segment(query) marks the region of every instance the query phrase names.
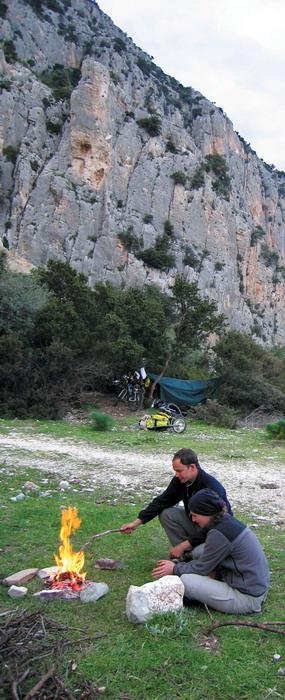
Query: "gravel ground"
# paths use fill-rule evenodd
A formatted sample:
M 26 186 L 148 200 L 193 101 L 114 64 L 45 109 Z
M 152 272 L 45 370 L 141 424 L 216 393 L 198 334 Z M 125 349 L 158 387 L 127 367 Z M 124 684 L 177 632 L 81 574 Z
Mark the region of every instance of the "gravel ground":
M 106 485 L 116 497 L 123 493 L 132 496 L 145 494 L 146 503 L 156 494 L 165 488 L 173 474 L 171 466 L 171 454 L 141 453 L 137 451 L 103 448 L 68 439 L 53 439 L 45 435 L 27 436 L 15 429 L 8 435 L 0 435 L 0 462 L 10 467 L 31 467 L 56 474 L 61 479 L 74 480 L 83 479 L 90 489 Z M 225 463 L 215 460 L 203 461 L 203 467 L 222 482 L 235 509 L 251 515 L 253 522 L 257 520 L 269 521 L 277 525 L 285 525 L 285 466 L 275 462 L 273 456 L 269 471 L 267 456 L 266 463 L 243 460 L 234 463 L 229 460 Z

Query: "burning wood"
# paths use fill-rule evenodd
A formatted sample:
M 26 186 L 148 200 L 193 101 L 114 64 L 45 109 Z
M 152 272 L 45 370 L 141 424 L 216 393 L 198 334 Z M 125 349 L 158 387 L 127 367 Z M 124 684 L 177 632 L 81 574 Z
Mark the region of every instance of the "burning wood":
M 58 555 L 54 555 L 58 570 L 56 574 L 49 579 L 49 584 L 52 589 L 56 589 L 63 590 L 67 588 L 75 591 L 80 589 L 84 583 L 86 575 L 82 570 L 84 566 L 84 553 L 82 550 L 78 552 L 74 552 L 70 539 L 71 535 L 80 528 L 81 520 L 78 516 L 78 510 L 74 507 L 70 507 L 62 511 L 61 520 L 60 538 L 61 542 Z

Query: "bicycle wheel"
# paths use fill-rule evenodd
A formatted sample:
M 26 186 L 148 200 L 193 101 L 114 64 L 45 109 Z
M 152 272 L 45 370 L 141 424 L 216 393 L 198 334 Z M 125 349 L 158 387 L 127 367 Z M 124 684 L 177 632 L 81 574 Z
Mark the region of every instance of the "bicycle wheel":
M 181 417 L 173 419 L 171 426 L 174 432 L 177 433 L 182 433 L 184 432 L 186 428 L 186 424 L 185 420 Z
M 118 405 L 120 401 L 124 402 L 126 401 L 127 391 L 124 387 L 114 399 L 113 401 L 113 405 L 116 406 Z
M 141 407 L 142 401 L 142 396 L 141 392 L 135 389 L 134 389 L 130 395 L 129 393 L 128 399 L 128 403 L 130 410 L 134 411 L 139 410 L 137 409 Z

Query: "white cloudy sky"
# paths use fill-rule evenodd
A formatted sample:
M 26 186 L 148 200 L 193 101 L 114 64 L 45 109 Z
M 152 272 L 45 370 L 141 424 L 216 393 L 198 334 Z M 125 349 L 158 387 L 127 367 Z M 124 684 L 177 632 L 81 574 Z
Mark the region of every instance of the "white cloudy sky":
M 237 131 L 267 163 L 272 163 L 281 170 L 285 170 L 285 0 L 175 0 L 98 0 L 99 7 L 143 49 L 153 56 L 155 63 L 186 86 L 191 86 L 200 91 L 209 99 L 224 109 Z

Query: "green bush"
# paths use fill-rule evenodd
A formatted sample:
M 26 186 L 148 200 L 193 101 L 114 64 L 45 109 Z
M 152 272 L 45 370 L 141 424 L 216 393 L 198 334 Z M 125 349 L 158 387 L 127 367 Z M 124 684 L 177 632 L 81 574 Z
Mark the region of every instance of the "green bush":
M 57 135 L 60 133 L 61 129 L 61 125 L 60 123 L 51 121 L 52 120 L 47 120 L 46 125 L 47 130 L 50 134 L 54 134 Z
M 141 127 L 146 130 L 148 134 L 152 137 L 157 136 L 160 134 L 161 128 L 161 121 L 159 117 L 159 116 L 154 114 L 154 115 L 137 120 L 137 124 Z
M 174 181 L 175 184 L 185 185 L 186 183 L 187 178 L 184 172 L 180 171 L 175 171 L 177 172 L 172 173 L 171 177 Z
M 4 79 L 0 79 L 0 91 L 2 92 L 3 89 L 8 90 L 6 91 L 10 92 L 12 83 L 11 82 L 10 80 Z
M 17 54 L 14 42 L 11 40 L 5 40 L 3 43 L 3 49 L 6 61 L 9 63 L 13 63 L 18 60 L 17 59 Z
M 143 251 L 139 254 L 139 258 L 142 259 L 145 264 L 151 267 L 165 271 L 174 266 L 175 260 L 174 256 L 169 252 L 169 238 L 167 234 L 162 235 L 164 236 L 158 236 L 155 243 L 155 247 L 150 247 Z
M 200 189 L 204 184 L 204 171 L 202 167 L 198 167 L 195 172 L 190 182 L 192 188 L 195 189 Z
M 60 14 L 64 14 L 64 11 L 58 0 L 45 0 L 45 4 L 47 8 L 51 10 Z
M 205 403 L 202 403 L 195 407 L 195 412 L 191 419 L 202 421 L 208 424 L 214 425 L 231 429 L 235 429 L 237 424 L 238 414 L 235 410 L 225 405 L 221 404 L 217 401 L 208 399 Z
M 197 117 L 202 116 L 202 111 L 201 107 L 193 107 L 192 111 L 192 115 L 194 119 Z
M 153 219 L 153 215 L 151 214 L 145 214 L 143 218 L 143 222 L 147 224 L 150 223 L 152 223 Z
M 266 426 L 266 430 L 269 438 L 283 440 L 285 440 L 285 420 L 283 419 L 282 419 L 274 423 L 268 424 Z
M 183 260 L 183 264 L 193 268 L 195 269 L 199 264 L 199 260 L 190 246 L 185 247 L 185 254 Z
M 126 50 L 126 45 L 124 41 L 121 38 L 117 37 L 116 37 L 113 43 L 114 48 L 116 52 L 121 53 Z
M 178 153 L 177 152 L 177 149 L 175 144 L 171 138 L 169 138 L 166 143 L 166 151 L 168 151 L 174 154 Z
M 174 229 L 173 225 L 169 219 L 166 219 L 164 223 L 164 231 L 168 236 L 172 236 L 173 235 Z
M 266 234 L 263 228 L 259 225 L 258 225 L 254 227 L 251 234 L 250 245 L 252 247 L 254 247 L 258 241 L 259 240 L 266 235 Z
M 208 154 L 205 159 L 205 168 L 206 172 L 211 172 L 215 175 L 215 179 L 213 183 L 213 188 L 216 193 L 226 199 L 229 199 L 230 187 L 230 178 L 227 173 L 228 172 L 228 168 L 224 157 L 220 155 L 216 154 Z
M 279 257 L 277 252 L 270 249 L 266 243 L 261 244 L 261 254 L 263 259 L 266 266 L 267 267 L 273 267 L 277 265 L 279 260 Z
M 145 75 L 149 76 L 151 72 L 152 68 L 152 65 L 150 61 L 148 61 L 142 57 L 139 57 L 137 61 L 137 64 L 140 69 Z
M 123 245 L 129 252 L 134 251 L 138 248 L 138 241 L 136 237 L 133 233 L 132 231 L 132 227 L 130 227 L 125 231 L 123 231 L 118 234 L 118 237 Z
M 98 431 L 107 431 L 111 430 L 114 425 L 114 419 L 110 415 L 102 413 L 103 412 L 97 411 L 92 411 L 91 413 L 90 411 L 90 416 L 92 423 L 92 429 Z
M 38 162 L 34 159 L 30 161 L 30 165 L 33 171 L 37 172 L 40 166 Z
M 55 64 L 52 68 L 47 70 L 40 74 L 39 79 L 52 90 L 53 95 L 56 100 L 63 100 L 69 98 L 73 88 L 78 84 L 81 74 L 80 69 L 74 68 L 67 68 L 60 64 Z
M 18 149 L 15 147 L 11 145 L 6 146 L 8 147 L 3 148 L 3 154 L 7 160 L 14 164 L 15 164 L 17 157 Z
M 8 9 L 6 3 L 1 0 L 0 1 L 0 16 L 3 20 L 6 16 L 7 10 Z
M 78 39 L 75 25 L 71 22 L 65 26 L 63 22 L 61 22 L 59 26 L 59 34 L 65 37 L 66 41 L 77 43 L 77 39 Z

